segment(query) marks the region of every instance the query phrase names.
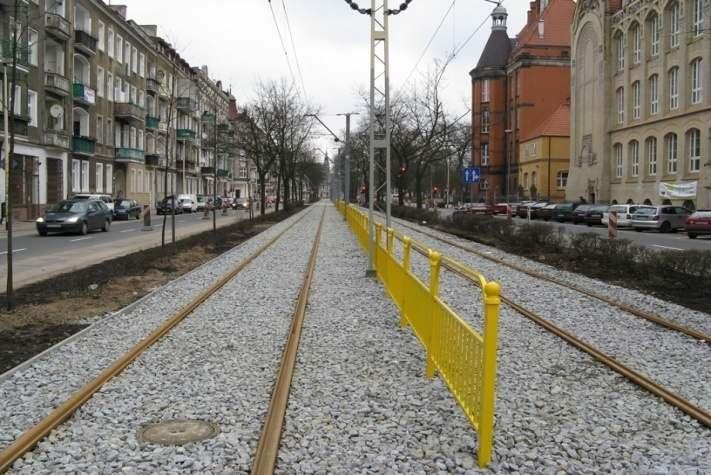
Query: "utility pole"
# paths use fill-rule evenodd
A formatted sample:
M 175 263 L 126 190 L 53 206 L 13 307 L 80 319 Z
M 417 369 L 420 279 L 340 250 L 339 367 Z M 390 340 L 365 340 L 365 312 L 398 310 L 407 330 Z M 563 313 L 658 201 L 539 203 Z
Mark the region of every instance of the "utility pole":
M 13 303 L 13 263 L 12 228 L 12 224 L 10 196 L 11 151 L 10 142 L 9 111 L 11 102 L 9 92 L 9 88 L 7 70 L 7 64 L 3 62 L 3 110 L 4 134 L 3 145 L 5 161 L 5 205 L 7 232 L 7 269 L 6 290 L 7 308 L 11 310 Z
M 385 186 L 386 196 L 386 227 L 391 227 L 391 195 L 390 144 L 390 121 L 389 48 L 389 17 L 388 0 L 371 0 L 370 75 L 370 108 L 369 127 L 370 139 L 369 162 L 369 181 L 368 185 L 369 199 L 369 262 L 366 275 L 375 276 L 375 238 L 374 205 L 377 192 Z M 376 151 L 383 150 L 385 155 L 385 185 L 375 186 Z M 382 101 L 385 116 L 380 126 L 377 122 L 376 117 L 376 96 L 378 101 Z
M 345 184 L 344 188 L 345 198 L 346 203 L 350 203 L 350 195 L 351 175 L 350 171 L 351 151 L 350 128 L 352 115 L 361 115 L 356 112 L 349 112 L 351 113 L 338 114 L 338 116 L 346 116 L 346 126 L 345 149 Z

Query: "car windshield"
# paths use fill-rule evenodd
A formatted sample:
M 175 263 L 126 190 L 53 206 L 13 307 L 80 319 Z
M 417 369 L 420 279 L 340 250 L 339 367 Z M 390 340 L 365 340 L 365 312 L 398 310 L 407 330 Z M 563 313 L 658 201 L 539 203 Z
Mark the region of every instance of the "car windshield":
M 610 212 L 625 213 L 626 211 L 626 207 L 621 205 L 616 205 L 618 206 L 611 206 L 608 211 Z
M 657 210 L 657 208 L 651 207 L 641 207 L 637 209 L 636 214 L 643 215 L 652 215 L 656 214 Z
M 52 210 L 53 212 L 60 213 L 82 213 L 86 211 L 88 207 L 88 202 L 62 201 L 57 204 Z
M 118 205 L 119 208 L 127 208 L 131 207 L 131 202 L 127 200 L 122 200 Z

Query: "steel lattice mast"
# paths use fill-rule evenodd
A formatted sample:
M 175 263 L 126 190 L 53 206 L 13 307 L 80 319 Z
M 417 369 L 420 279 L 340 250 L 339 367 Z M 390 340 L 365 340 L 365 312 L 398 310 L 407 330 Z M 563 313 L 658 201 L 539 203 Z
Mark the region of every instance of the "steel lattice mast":
M 370 139 L 369 162 L 369 182 L 368 186 L 369 198 L 369 259 L 368 274 L 374 274 L 375 244 L 375 234 L 374 209 L 376 196 L 384 187 L 386 194 L 386 226 L 391 227 L 391 191 L 390 122 L 389 48 L 389 40 L 388 19 L 389 15 L 388 0 L 371 0 L 370 91 L 370 114 L 369 127 Z M 376 167 L 385 173 L 384 183 L 376 184 L 377 175 Z M 385 155 L 385 169 L 376 158 L 376 154 Z M 378 108 L 382 108 L 384 116 L 378 114 Z

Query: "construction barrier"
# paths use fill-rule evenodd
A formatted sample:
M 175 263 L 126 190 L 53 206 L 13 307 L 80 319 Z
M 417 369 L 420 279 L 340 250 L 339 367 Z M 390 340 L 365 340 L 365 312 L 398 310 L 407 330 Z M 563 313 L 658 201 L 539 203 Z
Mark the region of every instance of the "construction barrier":
M 608 239 L 615 239 L 617 236 L 617 211 L 612 211 L 608 213 Z
M 390 229 L 384 230 L 382 224 L 376 222 L 374 231 L 375 247 L 374 270 L 399 310 L 401 325 L 410 327 L 425 349 L 427 357 L 426 376 L 430 378 L 438 373 L 445 383 L 479 436 L 478 462 L 480 467 L 488 466 L 492 456 L 495 397 L 497 333 L 501 289 L 499 283 L 487 281 L 481 274 Z M 442 266 L 468 279 L 481 289 L 483 304 L 483 330 L 480 334 L 470 326 L 439 298 L 440 275 Z M 369 242 L 369 219 L 367 215 L 354 207 L 339 201 L 336 206 L 346 220 L 362 247 L 367 251 Z M 413 250 L 429 257 L 430 274 L 429 283 L 422 282 L 411 270 L 411 254 Z M 398 257 L 394 249 L 396 241 L 402 248 L 402 258 Z

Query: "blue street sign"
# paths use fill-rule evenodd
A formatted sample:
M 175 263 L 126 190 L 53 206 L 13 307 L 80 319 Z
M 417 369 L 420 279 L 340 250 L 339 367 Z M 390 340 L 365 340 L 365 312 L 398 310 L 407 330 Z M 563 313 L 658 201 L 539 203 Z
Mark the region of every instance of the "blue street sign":
M 463 169 L 463 181 L 468 184 L 477 183 L 480 179 L 480 175 L 481 175 L 479 167 L 468 167 Z

